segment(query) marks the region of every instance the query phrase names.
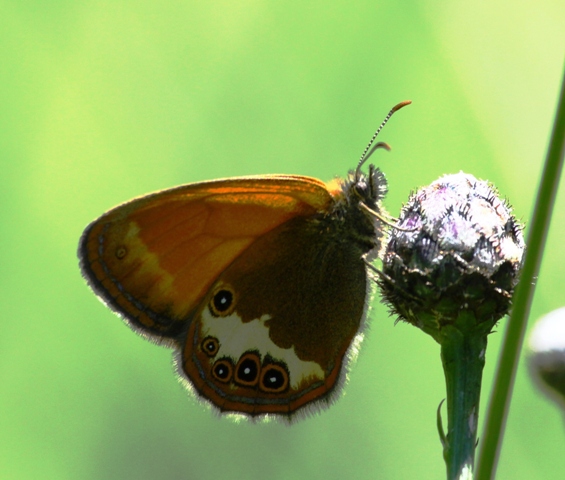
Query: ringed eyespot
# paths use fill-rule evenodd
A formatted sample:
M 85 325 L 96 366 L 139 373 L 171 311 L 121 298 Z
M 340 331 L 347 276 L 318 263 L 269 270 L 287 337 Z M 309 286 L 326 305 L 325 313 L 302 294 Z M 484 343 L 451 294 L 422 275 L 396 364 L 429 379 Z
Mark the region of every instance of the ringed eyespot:
M 253 352 L 246 352 L 239 360 L 235 370 L 235 376 L 234 381 L 240 385 L 250 387 L 257 385 L 261 368 L 259 355 Z
M 287 390 L 289 386 L 289 375 L 286 369 L 280 365 L 274 364 L 270 364 L 263 367 L 261 374 L 260 386 L 263 391 L 271 393 L 281 393 Z
M 213 337 L 206 337 L 202 342 L 201 344 L 201 348 L 203 352 L 207 355 L 211 357 L 215 357 L 218 352 L 220 347 L 219 343 L 217 339 Z
M 233 374 L 233 366 L 231 362 L 227 359 L 220 359 L 214 363 L 212 370 L 213 377 L 218 381 L 222 383 L 227 383 L 231 381 Z
M 234 294 L 232 290 L 223 286 L 222 288 L 215 292 L 210 302 L 210 310 L 212 314 L 217 317 L 224 316 L 231 314 L 235 306 L 234 299 Z

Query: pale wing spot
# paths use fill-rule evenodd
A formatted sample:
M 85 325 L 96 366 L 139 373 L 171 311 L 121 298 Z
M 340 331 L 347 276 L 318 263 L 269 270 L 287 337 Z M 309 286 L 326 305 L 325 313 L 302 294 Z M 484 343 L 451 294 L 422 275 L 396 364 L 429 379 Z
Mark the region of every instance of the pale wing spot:
M 318 363 L 310 361 L 303 361 L 298 358 L 293 347 L 286 349 L 278 347 L 269 337 L 269 329 L 264 323 L 270 319 L 270 315 L 263 315 L 260 319 L 256 319 L 246 323 L 242 322 L 240 317 L 234 312 L 227 317 L 213 317 L 207 308 L 201 314 L 202 328 L 201 326 L 202 337 L 211 336 L 219 340 L 220 348 L 215 358 L 229 357 L 236 363 L 244 352 L 250 350 L 258 350 L 263 358 L 269 354 L 273 359 L 283 361 L 287 366 L 290 376 L 290 383 L 292 388 L 298 388 L 302 382 L 313 377 L 324 380 L 324 372 Z
M 146 294 L 155 297 L 160 297 L 167 301 L 171 298 L 174 300 L 176 293 L 173 286 L 173 277 L 166 271 L 161 268 L 158 255 L 151 252 L 139 237 L 140 228 L 136 222 L 131 221 L 128 226 L 128 229 L 122 242 L 127 246 L 128 254 L 125 258 L 124 263 L 135 263 L 137 266 L 136 278 L 152 279 L 152 285 Z

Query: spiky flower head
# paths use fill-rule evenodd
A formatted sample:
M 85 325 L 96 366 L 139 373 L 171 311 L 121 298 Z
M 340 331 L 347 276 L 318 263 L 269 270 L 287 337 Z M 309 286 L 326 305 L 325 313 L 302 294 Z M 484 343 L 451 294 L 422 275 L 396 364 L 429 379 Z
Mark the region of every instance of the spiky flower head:
M 517 284 L 525 248 L 522 231 L 507 202 L 501 200 L 493 186 L 461 171 L 459 174 L 447 175 L 416 192 L 403 207 L 396 228 L 392 229 L 383 260 L 383 274 L 380 283 L 384 299 L 394 314 L 427 332 L 437 340 L 443 326 L 455 323 L 463 310 L 472 313 L 478 324 L 470 326 L 489 332 L 497 321 L 508 312 L 514 288 Z

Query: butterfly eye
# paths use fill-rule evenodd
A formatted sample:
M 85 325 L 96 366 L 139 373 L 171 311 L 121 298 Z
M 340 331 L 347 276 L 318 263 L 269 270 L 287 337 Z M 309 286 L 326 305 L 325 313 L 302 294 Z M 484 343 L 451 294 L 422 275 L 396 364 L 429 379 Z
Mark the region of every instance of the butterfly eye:
M 224 358 L 215 362 L 212 369 L 212 373 L 215 379 L 223 383 L 227 383 L 231 380 L 233 373 L 233 365 L 229 359 Z
M 211 300 L 209 305 L 210 311 L 212 315 L 218 317 L 222 316 L 226 316 L 232 313 L 234 309 L 235 305 L 234 298 L 234 291 L 227 287 L 223 286 L 215 292 Z
M 218 339 L 210 336 L 205 338 L 201 343 L 201 349 L 206 355 L 210 357 L 214 357 L 218 353 L 220 346 Z
M 263 366 L 263 369 L 261 373 L 260 388 L 264 391 L 270 393 L 280 393 L 285 391 L 289 385 L 289 375 L 287 370 L 283 366 L 276 364 L 268 364 Z
M 253 352 L 245 352 L 240 358 L 235 370 L 235 382 L 243 386 L 251 387 L 256 385 L 259 379 L 260 365 L 260 360 L 259 355 Z

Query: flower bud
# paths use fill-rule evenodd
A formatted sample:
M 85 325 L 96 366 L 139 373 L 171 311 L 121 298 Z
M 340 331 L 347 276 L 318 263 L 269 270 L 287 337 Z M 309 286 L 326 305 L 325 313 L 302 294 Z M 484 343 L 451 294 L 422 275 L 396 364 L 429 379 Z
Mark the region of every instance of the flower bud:
M 513 291 L 518 281 L 525 247 L 521 227 L 512 214 L 509 204 L 500 200 L 495 189 L 486 182 L 477 180 L 474 176 L 460 172 L 459 174 L 447 175 L 416 192 L 403 207 L 398 221 L 389 238 L 383 261 L 383 275 L 379 281 L 385 302 L 394 314 L 420 328 L 438 340 L 442 327 L 456 323 L 463 310 L 473 314 L 476 321 L 464 328 L 480 328 L 487 334 L 497 321 L 508 312 Z

